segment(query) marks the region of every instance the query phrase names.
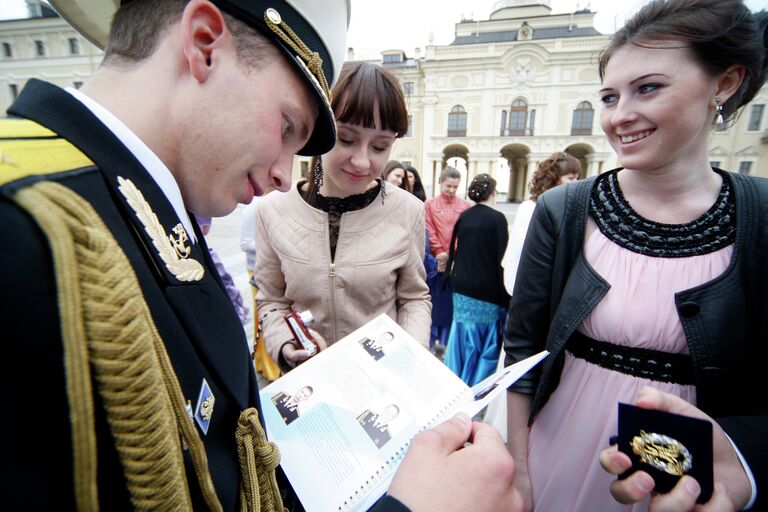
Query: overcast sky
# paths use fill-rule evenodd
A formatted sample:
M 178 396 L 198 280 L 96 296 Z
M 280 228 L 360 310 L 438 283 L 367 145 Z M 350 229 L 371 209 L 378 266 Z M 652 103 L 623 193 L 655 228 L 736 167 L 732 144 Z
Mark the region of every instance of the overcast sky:
M 376 0 L 352 0 L 352 14 L 347 46 L 355 48 L 355 58 L 377 58 L 383 49 L 402 49 L 411 57 L 416 47 L 422 48 L 429 44 L 444 45 L 452 42 L 454 35 L 454 24 L 464 19 L 487 20 L 496 0 L 388 0 L 384 2 Z M 635 12 L 646 0 L 549 0 L 553 13 L 565 13 L 587 7 L 596 12 L 595 23 L 597 30 L 603 33 L 610 33 L 622 25 L 625 18 Z M 0 19 L 24 17 L 26 13 L 24 0 L 0 0 Z M 752 10 L 768 8 L 768 0 L 746 0 Z

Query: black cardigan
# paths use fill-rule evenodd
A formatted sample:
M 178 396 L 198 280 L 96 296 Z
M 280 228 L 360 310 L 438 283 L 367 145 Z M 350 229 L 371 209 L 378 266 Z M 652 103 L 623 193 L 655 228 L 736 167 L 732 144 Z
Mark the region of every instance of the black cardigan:
M 509 304 L 509 297 L 503 285 L 503 273 L 501 262 L 508 240 L 507 222 L 504 214 L 484 204 L 477 204 L 462 213 L 454 227 L 450 246 L 448 266 L 452 290 L 457 293 L 507 308 Z
M 768 372 L 765 367 L 768 362 L 768 180 L 727 173 L 735 194 L 736 216 L 736 238 L 730 264 L 723 274 L 704 284 L 676 294 L 675 301 L 694 365 L 698 407 L 718 421 L 736 443 L 748 461 L 758 483 L 759 501 L 765 504 L 768 474 Z M 526 238 L 505 328 L 504 343 L 507 365 L 546 348 L 552 353 L 542 364 L 518 381 L 510 390 L 534 395 L 530 421 L 544 405 L 558 384 L 563 365 L 566 341 L 611 287 L 585 261 L 583 247 L 589 200 L 595 180 L 592 178 L 550 190 L 539 198 Z

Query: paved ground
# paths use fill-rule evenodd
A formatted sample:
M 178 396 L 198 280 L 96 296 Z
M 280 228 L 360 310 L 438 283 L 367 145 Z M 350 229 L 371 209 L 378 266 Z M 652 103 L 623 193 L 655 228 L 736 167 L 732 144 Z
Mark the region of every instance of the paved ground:
M 253 333 L 253 326 L 252 321 L 255 308 L 251 304 L 251 293 L 248 282 L 246 271 L 245 257 L 240 247 L 241 210 L 244 206 L 240 205 L 235 212 L 226 217 L 214 219 L 210 232 L 207 238 L 209 245 L 217 251 L 225 267 L 229 271 L 245 300 L 250 306 L 251 312 L 249 323 L 245 328 L 250 340 Z M 509 223 L 513 221 L 516 212 L 519 205 L 514 203 L 498 203 L 495 207 L 506 215 Z

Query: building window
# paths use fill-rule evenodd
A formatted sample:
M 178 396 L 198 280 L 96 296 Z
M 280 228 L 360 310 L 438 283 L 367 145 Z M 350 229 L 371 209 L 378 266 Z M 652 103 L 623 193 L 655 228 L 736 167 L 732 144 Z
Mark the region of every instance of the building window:
M 8 86 L 11 99 L 11 101 L 13 101 L 17 98 L 18 94 L 18 85 L 16 84 L 9 84 Z
M 509 117 L 509 135 L 526 135 L 527 122 L 528 118 L 528 105 L 524 100 L 519 99 L 512 102 Z
M 70 54 L 73 55 L 79 55 L 81 51 L 80 48 L 80 43 L 79 39 L 75 38 L 69 38 L 68 41 Z
M 585 101 L 578 104 L 576 109 L 573 111 L 571 135 L 591 135 L 593 122 L 594 112 L 592 105 L 588 102 Z
M 412 95 L 414 91 L 414 83 L 412 82 L 405 82 L 403 85 L 404 95 L 408 96 Z
M 751 112 L 748 125 L 748 131 L 759 131 L 762 123 L 762 118 L 764 110 L 765 105 L 761 104 L 752 105 Z
M 710 167 L 715 168 L 720 168 L 721 162 L 719 161 L 710 161 L 709 163 Z
M 36 56 L 41 57 L 45 57 L 46 53 L 45 43 L 41 40 L 35 40 L 34 45 L 35 43 L 35 52 Z
M 73 83 L 73 87 L 76 89 L 80 89 L 82 87 L 83 83 L 82 81 L 74 81 Z
M 506 110 L 502 110 L 501 114 L 500 135 L 500 136 L 504 136 L 508 135 L 507 124 L 507 112 Z
M 3 57 L 8 58 L 12 58 L 13 56 L 13 51 L 12 47 L 10 43 L 4 42 L 3 44 L 2 42 L 3 52 Z
M 408 125 L 406 133 L 405 132 L 404 137 L 408 138 L 413 136 L 413 117 L 412 115 L 408 115 Z
M 309 169 L 309 162 L 307 161 L 300 161 L 300 174 L 302 178 L 306 178 L 308 177 Z
M 451 110 L 448 117 L 448 136 L 454 136 L 461 137 L 466 136 L 467 114 L 463 106 L 459 105 L 455 105 Z
M 739 173 L 741 174 L 748 175 L 751 173 L 752 163 L 751 161 L 741 161 L 739 167 Z
M 395 54 L 389 54 L 383 55 L 383 63 L 399 63 L 403 62 L 402 55 L 399 53 Z

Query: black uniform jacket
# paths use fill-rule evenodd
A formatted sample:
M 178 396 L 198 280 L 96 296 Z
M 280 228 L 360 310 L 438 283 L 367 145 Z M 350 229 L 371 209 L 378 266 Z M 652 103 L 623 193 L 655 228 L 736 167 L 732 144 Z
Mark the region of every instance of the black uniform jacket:
M 8 111 L 10 116 L 30 119 L 50 129 L 80 149 L 95 165 L 12 181 L 0 187 L 0 317 L 4 329 L 6 410 L 10 412 L 6 426 L 6 500 L 29 510 L 69 510 L 74 509 L 72 447 L 55 282 L 51 253 L 46 237 L 29 215 L 10 200 L 15 191 L 40 179 L 53 180 L 75 191 L 90 203 L 115 237 L 133 267 L 159 333 L 163 340 L 185 397 L 195 409 L 204 378 L 216 399 L 207 434 L 200 433 L 207 452 L 210 472 L 224 510 L 239 510 L 239 467 L 235 440 L 236 422 L 242 409 L 260 406 L 254 369 L 249 357 L 244 330 L 223 287 L 198 226 L 193 222 L 197 239 L 190 256 L 204 265 L 205 274 L 199 282 L 182 282 L 166 269 L 144 228 L 118 188 L 117 176 L 131 180 L 144 196 L 168 235 L 180 221 L 169 202 L 153 179 L 121 142 L 87 109 L 69 93 L 47 83 L 31 80 Z M 112 511 L 131 508 L 123 474 L 98 397 L 95 405 L 99 478 L 99 497 L 102 509 Z M 185 455 L 191 495 L 196 509 L 205 509 L 189 456 Z
M 768 366 L 768 216 L 768 180 L 727 173 L 735 195 L 736 215 L 736 239 L 730 263 L 724 273 L 709 282 L 676 294 L 675 302 L 694 364 L 698 407 L 718 421 L 746 457 L 758 481 L 758 502 L 765 502 L 768 491 Z M 516 382 L 510 390 L 534 394 L 531 420 L 545 403 L 558 384 L 563 365 L 566 341 L 607 292 L 610 286 L 586 261 L 583 250 L 589 200 L 595 180 L 592 178 L 552 189 L 539 198 L 526 237 L 505 327 L 504 344 L 507 365 L 545 349 L 552 353 L 541 365 Z

